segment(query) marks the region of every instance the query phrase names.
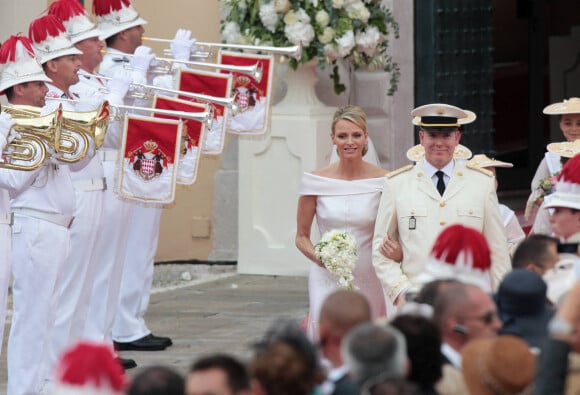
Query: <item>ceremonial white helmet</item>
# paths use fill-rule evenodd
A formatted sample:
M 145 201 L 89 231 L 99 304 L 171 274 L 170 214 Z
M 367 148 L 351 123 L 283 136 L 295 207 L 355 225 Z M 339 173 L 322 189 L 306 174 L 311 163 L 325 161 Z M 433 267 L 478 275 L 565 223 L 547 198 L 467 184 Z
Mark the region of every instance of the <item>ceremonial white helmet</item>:
M 93 22 L 89 19 L 83 6 L 76 0 L 58 0 L 51 4 L 48 10 L 48 13 L 57 17 L 63 24 L 73 44 L 75 44 L 88 38 L 99 37 L 102 33 Z
M 120 32 L 136 26 L 143 25 L 147 23 L 132 6 L 130 0 L 93 0 L 93 14 L 97 17 L 98 27 L 102 33 L 100 38 L 104 40 Z
M 20 35 L 10 37 L 2 43 L 0 50 L 0 92 L 13 86 L 23 83 L 37 81 L 52 82 L 50 78 L 45 74 L 42 67 L 37 58 L 31 41 L 27 37 Z
M 65 28 L 60 20 L 55 15 L 46 15 L 32 21 L 29 27 L 29 37 L 33 44 L 35 51 L 39 58 L 39 62 L 43 64 L 50 60 L 63 56 L 72 55 L 79 55 L 83 52 L 75 48 L 68 35 Z

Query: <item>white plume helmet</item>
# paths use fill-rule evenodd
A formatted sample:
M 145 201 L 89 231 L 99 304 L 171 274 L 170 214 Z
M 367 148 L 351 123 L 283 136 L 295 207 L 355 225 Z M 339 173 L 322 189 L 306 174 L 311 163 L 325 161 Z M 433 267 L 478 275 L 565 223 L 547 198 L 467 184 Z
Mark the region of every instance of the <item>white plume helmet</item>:
M 36 56 L 32 43 L 28 38 L 21 35 L 16 35 L 8 38 L 2 45 L 0 49 L 0 91 L 22 83 L 37 81 L 52 82 L 46 75 Z
M 120 32 L 136 26 L 143 25 L 147 23 L 138 13 L 133 7 L 130 0 L 93 0 L 93 14 L 97 17 L 98 27 L 102 33 L 100 38 L 104 40 Z
M 32 21 L 29 27 L 29 37 L 33 44 L 35 51 L 39 58 L 40 63 L 43 64 L 50 60 L 67 55 L 79 55 L 83 52 L 75 48 L 68 35 L 65 28 L 60 20 L 55 15 L 46 15 Z
M 48 10 L 48 13 L 57 17 L 63 24 L 73 44 L 75 44 L 89 38 L 98 37 L 103 33 L 97 28 L 96 24 L 91 21 L 82 5 L 76 0 L 58 0 L 51 4 Z

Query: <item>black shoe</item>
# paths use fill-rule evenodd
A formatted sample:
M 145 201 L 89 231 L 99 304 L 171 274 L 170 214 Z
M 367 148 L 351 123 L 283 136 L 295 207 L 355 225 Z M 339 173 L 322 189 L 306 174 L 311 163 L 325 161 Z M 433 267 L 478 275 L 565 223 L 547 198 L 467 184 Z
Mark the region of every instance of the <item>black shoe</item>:
M 136 362 L 132 359 L 117 357 L 117 361 L 120 363 L 124 370 L 128 370 L 134 368 L 138 367 L 137 366 Z
M 149 335 L 153 337 L 152 338 L 159 340 L 161 342 L 166 345 L 166 347 L 173 345 L 172 339 L 168 337 L 156 336 L 152 334 Z
M 139 339 L 129 342 L 114 342 L 116 349 L 120 351 L 126 351 L 130 350 L 137 351 L 157 351 L 164 350 L 167 346 L 167 341 L 159 338 L 154 337 L 152 334 L 150 334 Z

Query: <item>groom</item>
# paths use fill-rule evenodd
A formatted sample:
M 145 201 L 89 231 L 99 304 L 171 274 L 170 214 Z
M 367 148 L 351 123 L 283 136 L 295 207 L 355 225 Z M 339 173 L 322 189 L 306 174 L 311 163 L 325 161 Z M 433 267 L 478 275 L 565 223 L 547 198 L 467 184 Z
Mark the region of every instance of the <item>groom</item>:
M 376 221 L 373 242 L 373 264 L 389 298 L 396 304 L 404 301 L 404 294 L 409 291 L 417 291 L 422 285 L 416 279 L 423 270 L 433 243 L 440 232 L 446 225 L 457 223 L 475 228 L 484 234 L 492 253 L 491 283 L 496 287 L 504 275 L 510 268 L 506 237 L 499 211 L 494 178 L 491 172 L 453 160 L 453 153 L 461 138 L 458 119 L 465 118 L 469 115 L 458 107 L 445 104 L 428 104 L 415 109 L 410 113 L 414 117 L 420 117 L 419 141 L 425 150 L 425 159 L 413 165 L 408 165 L 387 174 Z M 403 262 L 397 262 L 382 255 L 379 249 L 387 238 L 398 240 L 403 251 Z

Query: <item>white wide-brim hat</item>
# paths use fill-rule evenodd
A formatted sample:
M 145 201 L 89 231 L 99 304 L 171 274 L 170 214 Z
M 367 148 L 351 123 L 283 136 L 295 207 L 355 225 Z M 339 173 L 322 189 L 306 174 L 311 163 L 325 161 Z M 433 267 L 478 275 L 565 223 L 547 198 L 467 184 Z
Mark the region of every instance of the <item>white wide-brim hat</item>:
M 406 155 L 408 159 L 415 162 L 425 160 L 425 152 L 424 147 L 420 144 L 419 144 L 412 147 L 407 151 Z M 472 152 L 466 147 L 458 143 L 454 150 L 453 159 L 459 159 L 466 160 L 472 157 Z
M 127 6 L 123 5 L 120 10 L 111 10 L 108 14 L 98 15 L 96 17 L 98 24 L 98 28 L 101 32 L 100 39 L 104 40 L 118 33 L 131 28 L 134 27 L 147 24 L 147 21 L 143 19 L 131 5 Z
M 59 57 L 70 55 L 81 55 L 84 53 L 74 46 L 66 33 L 63 33 L 55 37 L 48 36 L 47 39 L 39 43 L 34 43 L 34 47 L 40 63 L 43 64 Z
M 552 115 L 571 114 L 576 114 L 580 113 L 580 98 L 576 97 L 572 97 L 568 99 L 561 102 L 551 104 L 547 106 L 542 110 L 544 114 Z
M 63 21 L 63 24 L 67 30 L 71 41 L 74 44 L 90 38 L 99 37 L 103 34 L 102 31 L 85 16 L 77 15 L 67 21 Z
M 473 158 L 469 160 L 469 163 L 476 167 L 485 168 L 489 167 L 510 168 L 514 167 L 512 163 L 500 161 L 492 158 L 487 157 L 485 154 L 478 154 L 473 156 Z
M 7 60 L 5 64 L 0 64 L 0 94 L 6 89 L 22 83 L 38 81 L 49 82 L 53 82 L 46 74 L 32 50 L 27 50 L 24 46 L 23 41 L 27 42 L 27 45 L 32 45 L 28 38 L 21 36 L 12 36 L 3 43 L 2 51 L 8 51 L 14 53 L 14 61 Z
M 573 157 L 580 152 L 580 140 L 576 140 L 572 142 L 565 141 L 567 142 L 552 143 L 548 144 L 547 149 L 548 151 L 556 154 L 562 157 L 569 158 Z

